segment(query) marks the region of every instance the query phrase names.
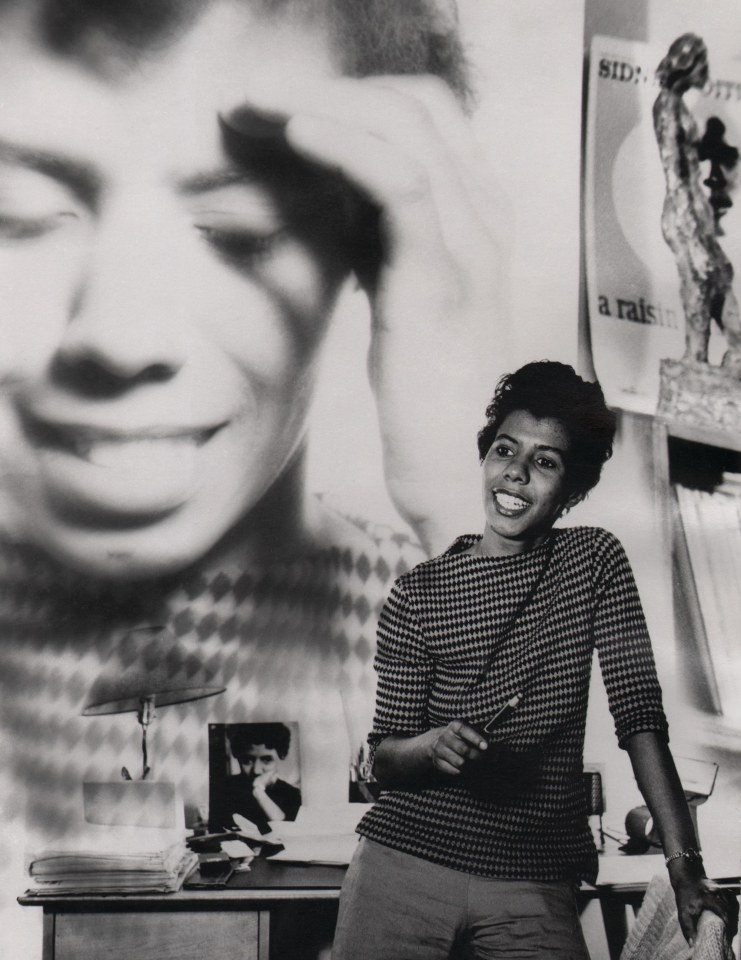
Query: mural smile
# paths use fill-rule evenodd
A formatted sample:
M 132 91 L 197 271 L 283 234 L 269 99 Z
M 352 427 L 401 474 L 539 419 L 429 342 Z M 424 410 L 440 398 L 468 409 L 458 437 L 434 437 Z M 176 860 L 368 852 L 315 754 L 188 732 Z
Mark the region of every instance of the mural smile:
M 26 424 L 26 431 L 36 451 L 48 493 L 55 502 L 78 510 L 119 514 L 161 513 L 183 506 L 200 486 L 202 470 L 201 451 L 227 425 L 223 423 L 207 428 L 157 427 L 126 431 L 83 425 L 57 423 L 30 419 Z
M 87 462 L 100 466 L 119 466 L 121 458 L 157 456 L 158 452 L 175 455 L 188 449 L 201 447 L 222 428 L 224 424 L 198 429 L 160 427 L 141 430 L 126 431 L 71 424 L 58 424 L 37 420 L 31 420 L 27 422 L 27 430 L 36 446 L 69 453 Z

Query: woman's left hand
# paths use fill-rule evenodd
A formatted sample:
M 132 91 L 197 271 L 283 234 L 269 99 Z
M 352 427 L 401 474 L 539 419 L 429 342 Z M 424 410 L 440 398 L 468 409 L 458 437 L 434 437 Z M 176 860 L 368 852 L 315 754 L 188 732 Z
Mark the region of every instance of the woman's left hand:
M 693 866 L 677 860 L 669 866 L 670 879 L 676 898 L 680 926 L 688 943 L 693 944 L 697 933 L 697 927 L 701 913 L 705 910 L 711 911 L 723 919 L 730 942 L 738 928 L 739 905 L 736 898 L 731 891 L 721 889 Z

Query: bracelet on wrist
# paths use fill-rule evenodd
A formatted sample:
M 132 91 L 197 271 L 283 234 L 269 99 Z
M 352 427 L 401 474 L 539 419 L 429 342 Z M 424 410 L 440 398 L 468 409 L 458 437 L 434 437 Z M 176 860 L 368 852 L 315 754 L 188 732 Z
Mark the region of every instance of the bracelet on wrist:
M 700 852 L 698 849 L 690 847 L 682 850 L 680 850 L 665 856 L 665 864 L 666 866 L 675 861 L 682 859 L 689 861 L 691 863 L 698 863 L 702 864 L 703 860 Z

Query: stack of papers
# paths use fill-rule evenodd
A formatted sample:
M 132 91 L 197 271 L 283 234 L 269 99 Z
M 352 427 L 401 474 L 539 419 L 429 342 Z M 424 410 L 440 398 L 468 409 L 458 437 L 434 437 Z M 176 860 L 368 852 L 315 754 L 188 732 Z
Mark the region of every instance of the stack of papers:
M 302 805 L 295 822 L 272 822 L 273 836 L 283 844 L 283 849 L 269 858 L 270 860 L 335 865 L 348 865 L 357 847 L 359 838 L 355 828 L 363 815 L 373 804 L 349 803 L 315 811 Z
M 146 828 L 114 828 L 102 826 L 86 829 L 84 833 L 54 841 L 45 849 L 28 857 L 29 894 L 41 896 L 98 893 L 174 892 L 180 888 L 184 880 L 198 862 L 197 855 L 186 848 L 184 833 L 176 830 L 154 830 Z

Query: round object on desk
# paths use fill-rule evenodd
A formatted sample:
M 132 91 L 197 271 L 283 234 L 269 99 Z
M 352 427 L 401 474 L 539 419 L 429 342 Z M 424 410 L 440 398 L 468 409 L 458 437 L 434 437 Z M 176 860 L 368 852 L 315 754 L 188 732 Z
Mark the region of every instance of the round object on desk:
M 628 839 L 625 852 L 636 853 L 659 852 L 661 848 L 661 843 L 653 823 L 653 819 L 647 806 L 641 805 L 631 809 L 626 816 L 625 829 Z

